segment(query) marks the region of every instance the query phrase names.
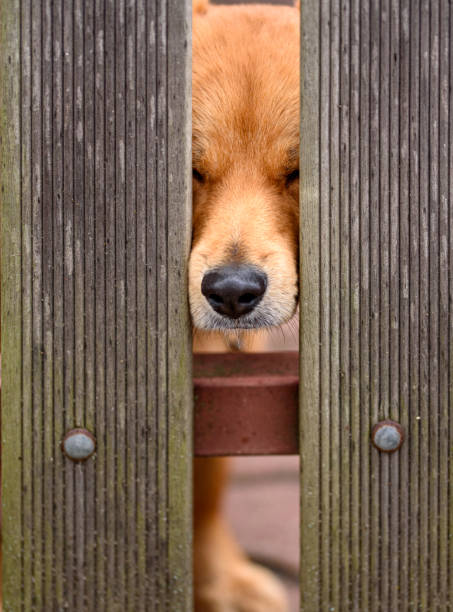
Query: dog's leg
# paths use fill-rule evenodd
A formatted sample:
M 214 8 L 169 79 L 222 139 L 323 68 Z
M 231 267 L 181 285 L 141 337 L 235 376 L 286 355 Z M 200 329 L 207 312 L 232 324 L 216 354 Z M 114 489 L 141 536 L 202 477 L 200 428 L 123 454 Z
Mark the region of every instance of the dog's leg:
M 278 580 L 267 570 L 249 561 L 239 546 L 222 515 L 222 503 L 223 493 L 228 480 L 229 459 L 217 458 L 199 458 L 194 460 L 194 574 L 195 612 L 286 612 L 287 606 L 285 593 Z M 244 336 L 234 335 L 230 337 L 216 334 L 197 334 L 194 344 L 194 352 L 227 352 L 234 349 L 236 341 L 242 351 L 259 351 L 265 348 L 265 336 L 258 334 Z
M 194 461 L 194 511 L 194 540 L 195 608 L 196 612 L 283 612 L 287 610 L 286 598 L 282 587 L 276 578 L 269 571 L 250 562 L 241 550 L 221 514 L 222 493 L 228 477 L 228 458 L 199 458 Z

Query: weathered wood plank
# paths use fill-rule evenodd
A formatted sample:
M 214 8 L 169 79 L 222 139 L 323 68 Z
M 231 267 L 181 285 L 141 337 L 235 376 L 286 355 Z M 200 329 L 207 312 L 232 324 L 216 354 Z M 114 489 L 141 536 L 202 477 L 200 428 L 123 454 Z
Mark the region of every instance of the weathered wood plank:
M 329 324 L 331 307 L 329 303 L 330 279 L 330 234 L 329 219 L 330 185 L 328 181 L 322 181 L 320 187 L 320 241 L 327 246 L 320 254 L 320 315 L 321 335 L 320 368 L 324 371 L 329 368 L 330 360 Z M 327 377 L 322 377 L 320 381 L 321 404 L 320 409 L 320 426 L 323 433 L 320 437 L 320 461 L 323 470 L 329 469 L 331 453 L 332 434 L 330 424 L 332 418 L 330 414 L 330 385 Z M 320 558 L 320 594 L 321 600 L 328 600 L 330 590 L 329 577 L 331 556 L 330 551 L 332 544 L 330 530 L 326 521 L 321 520 Z M 329 109 L 324 106 L 320 110 L 320 125 L 321 159 L 322 175 L 326 177 L 329 166 L 329 149 L 326 145 L 329 141 L 331 131 Z M 321 95 L 329 95 L 330 57 L 328 53 L 323 53 L 321 57 Z M 321 517 L 329 516 L 332 502 L 328 484 L 325 480 L 321 485 L 320 496 L 320 507 Z M 321 21 L 323 30 L 321 34 L 321 41 L 326 40 L 326 28 L 328 28 L 328 16 L 330 12 L 330 4 L 328 0 L 323 0 L 321 8 L 322 14 Z
M 452 120 L 453 107 L 449 101 L 449 87 L 451 90 L 451 81 L 450 72 L 453 68 L 450 64 L 452 39 L 449 30 L 453 25 L 453 20 L 450 16 L 451 4 L 442 0 L 440 4 L 439 17 L 439 114 L 438 132 L 439 136 L 439 230 L 438 246 L 439 250 L 438 260 L 439 270 L 439 418 L 439 482 L 446 482 L 449 477 L 449 469 L 452 464 L 449 457 L 451 442 L 446 425 L 451 417 L 451 409 L 449 403 L 449 369 L 441 365 L 448 363 L 450 350 L 449 329 L 453 328 L 450 321 L 450 311 L 448 291 L 451 282 L 449 274 L 449 262 L 450 236 L 449 223 L 452 207 L 452 200 L 448 190 L 451 179 L 451 169 L 449 165 L 453 149 L 448 139 L 452 131 L 450 127 Z M 451 540 L 448 513 L 442 510 L 451 504 L 448 487 L 439 486 L 439 529 L 438 534 L 439 556 L 439 601 L 445 601 L 448 597 L 451 568 L 447 543 Z
M 95 179 L 96 175 L 95 158 L 96 97 L 95 92 L 96 64 L 96 2 L 83 5 L 84 58 L 83 65 L 83 120 L 82 127 L 84 136 L 83 141 L 83 174 L 84 188 L 83 195 L 85 203 L 83 220 L 84 228 L 83 238 L 84 242 L 83 256 L 84 327 L 83 325 L 85 391 L 84 396 L 84 410 L 81 423 L 90 431 L 95 431 L 97 427 L 96 378 L 96 297 L 96 272 L 96 188 Z M 85 533 L 90 534 L 96 531 L 96 516 L 98 501 L 95 462 L 89 462 L 84 471 L 86 489 L 96 491 L 96 495 L 86 495 L 85 500 L 85 511 L 80 514 L 85 520 Z M 96 576 L 96 539 L 90 538 L 86 540 L 84 567 L 80 570 L 90 576 Z M 97 579 L 83 582 L 83 605 L 85 609 L 96 597 Z
M 3 466 L 4 610 L 191 610 L 191 510 L 192 422 L 191 344 L 186 281 L 191 232 L 190 3 L 171 0 L 73 0 L 66 2 L 18 0 L 1 3 L 1 126 L 2 248 Z M 76 464 L 61 454 L 60 441 L 68 428 L 87 427 L 97 438 L 97 453 L 85 463 Z
M 371 485 L 369 476 L 370 470 L 369 440 L 370 396 L 370 339 L 371 335 L 370 298 L 370 271 L 369 267 L 370 255 L 370 186 L 371 180 L 369 164 L 370 141 L 362 135 L 369 133 L 370 123 L 369 107 L 371 94 L 369 79 L 369 70 L 371 58 L 370 37 L 370 16 L 371 8 L 369 4 L 361 2 L 359 22 L 360 34 L 360 73 L 358 82 L 360 115 L 359 130 L 359 190 L 360 206 L 359 210 L 360 242 L 359 254 L 360 264 L 359 302 L 360 314 L 360 337 L 359 341 L 360 363 L 359 377 L 360 381 L 359 395 L 360 415 L 360 434 L 358 442 L 358 451 L 360 455 L 360 571 L 358 580 L 360 584 L 360 593 L 359 608 L 371 610 L 370 585 L 369 581 L 370 571 L 370 526 L 371 508 L 370 491 Z
M 107 377 L 112 370 L 105 365 L 110 362 L 112 351 L 107 342 L 107 259 L 107 255 L 110 251 L 110 245 L 107 241 L 109 227 L 107 225 L 107 190 L 106 186 L 107 172 L 111 166 L 110 160 L 111 142 L 107 128 L 107 89 L 110 85 L 108 80 L 111 75 L 107 73 L 106 56 L 107 41 L 112 31 L 107 26 L 104 0 L 96 0 L 94 12 L 93 38 L 94 46 L 94 125 L 94 172 L 95 182 L 93 186 L 95 258 L 94 265 L 95 297 L 95 327 L 94 331 L 95 353 L 94 375 L 95 383 L 95 420 L 96 430 L 104 432 L 104 440 L 107 427 Z M 110 524 L 106 519 L 107 491 L 107 453 L 111 443 L 107 442 L 102 445 L 98 445 L 95 478 L 96 494 L 95 527 L 97 536 L 95 550 L 95 592 L 101 594 L 98 605 L 101 612 L 106 610 L 106 597 L 107 585 L 113 571 L 113 563 L 108 563 L 108 559 L 114 559 L 107 550 L 107 545 L 110 535 L 108 531 Z
M 63 110 L 63 55 L 64 51 L 63 38 L 63 5 L 59 3 L 53 5 L 52 19 L 53 27 L 52 55 L 53 59 L 52 95 L 53 115 L 52 167 L 53 209 L 53 237 L 54 253 L 63 254 L 64 242 L 64 205 L 63 190 L 64 174 L 63 170 L 64 156 L 64 144 L 62 136 L 64 119 Z M 52 416 L 53 424 L 53 444 L 56 449 L 64 435 L 65 429 L 64 420 L 61 415 L 64 404 L 64 325 L 65 321 L 63 304 L 64 296 L 64 259 L 62 255 L 53 257 L 53 308 L 54 340 L 53 349 L 54 403 Z M 55 568 L 64 568 L 65 549 L 58 544 L 64 540 L 64 503 L 57 503 L 53 514 L 54 538 L 54 607 L 64 607 L 66 593 L 64 572 Z M 60 475 L 64 473 L 64 459 L 62 453 L 54 451 L 54 488 L 55 500 L 64 500 L 64 480 Z
M 429 75 L 430 53 L 430 29 L 429 0 L 420 0 L 420 72 L 419 76 L 420 104 L 418 121 L 419 141 L 418 160 L 420 176 L 419 189 L 419 281 L 418 285 L 419 295 L 419 351 L 418 355 L 419 379 L 419 424 L 420 428 L 419 501 L 419 564 L 418 568 L 419 591 L 418 600 L 422 609 L 429 609 L 428 604 L 430 577 L 429 539 L 430 529 L 429 503 L 430 499 L 430 475 L 429 470 L 431 461 L 429 455 L 430 414 L 429 407 L 429 378 L 430 362 L 429 339 L 430 317 L 429 302 L 430 298 L 429 285 L 429 221 L 430 209 L 429 202 L 430 180 L 429 136 L 430 132 L 430 88 Z
M 419 192 L 420 171 L 418 150 L 420 136 L 419 132 L 420 92 L 417 83 L 420 70 L 420 0 L 414 0 L 411 5 L 409 29 L 410 68 L 409 77 L 411 91 L 410 95 L 409 158 L 409 191 L 410 195 L 409 226 L 410 257 L 409 276 L 410 324 L 408 353 L 410 357 L 409 368 L 410 393 L 409 409 L 419 404 L 419 386 L 420 374 L 418 365 L 420 344 L 419 330 L 420 320 L 419 304 L 420 260 L 419 252 L 420 248 L 419 239 L 420 232 L 419 209 L 420 205 Z M 409 481 L 410 509 L 409 524 L 411 530 L 416 529 L 419 523 L 420 499 L 419 467 L 421 458 L 419 436 L 420 422 L 410 409 L 409 432 L 412 442 L 410 446 L 410 477 Z M 409 555 L 409 602 L 413 605 L 419 600 L 418 583 L 419 553 L 419 538 L 411 536 Z
M 351 229 L 350 210 L 351 186 L 351 124 L 350 120 L 351 104 L 351 88 L 350 59 L 351 47 L 350 24 L 350 0 L 342 0 L 338 3 L 339 17 L 339 61 L 338 90 L 339 108 L 338 112 L 339 130 L 338 165 L 339 191 L 338 196 L 338 254 L 331 259 L 338 265 L 339 285 L 337 294 L 339 319 L 338 333 L 339 361 L 338 416 L 340 453 L 339 470 L 339 523 L 340 559 L 345 559 L 349 554 L 351 524 L 350 517 L 351 481 L 350 467 L 351 435 L 350 394 L 351 356 L 350 333 L 350 285 Z M 351 591 L 350 568 L 351 563 L 341 562 L 340 567 L 340 579 L 338 587 L 340 598 L 339 607 L 345 609 L 349 608 Z
M 372 1 L 369 5 L 370 15 L 370 63 L 368 68 L 369 94 L 369 108 L 367 112 L 369 119 L 369 139 L 370 143 L 369 158 L 366 162 L 370 167 L 369 202 L 369 260 L 367 264 L 369 268 L 369 331 L 370 387 L 369 391 L 370 401 L 368 413 L 368 423 L 364 425 L 368 430 L 380 419 L 379 406 L 379 386 L 380 374 L 379 341 L 380 316 L 379 303 L 379 257 L 380 253 L 379 208 L 379 178 L 380 168 L 379 161 L 380 140 L 379 117 L 380 63 L 379 34 L 379 3 Z M 370 554 L 370 571 L 369 575 L 371 612 L 378 612 L 380 605 L 380 563 L 380 498 L 379 479 L 380 465 L 377 453 L 370 453 L 370 472 L 368 476 L 370 483 L 370 532 L 369 545 L 374 554 Z
M 21 53 L 18 36 L 21 24 L 20 4 L 16 3 L 2 3 L 0 5 L 0 77 L 2 85 L 0 92 L 0 172 L 1 240 L 2 251 L 1 264 L 1 333 L 2 371 L 2 498 L 3 548 L 2 552 L 3 566 L 3 605 L 5 610 L 12 610 L 14 601 L 18 608 L 28 593 L 24 593 L 22 556 L 24 549 L 21 544 L 22 529 L 19 517 L 23 517 L 24 501 L 29 502 L 29 496 L 22 498 L 23 485 L 21 469 L 26 460 L 21 455 L 22 427 L 22 397 L 23 337 L 27 337 L 22 328 L 22 287 L 21 252 L 24 235 L 21 226 L 22 203 L 21 182 L 21 92 L 19 75 L 21 71 Z M 28 368 L 28 361 L 23 365 Z
M 19 221 L 22 225 L 22 290 L 22 332 L 23 336 L 22 351 L 22 387 L 23 391 L 22 424 L 22 437 L 23 477 L 22 481 L 23 507 L 23 523 L 25 532 L 23 540 L 23 566 L 22 570 L 23 586 L 23 608 L 32 607 L 32 565 L 31 536 L 32 516 L 33 512 L 31 468 L 32 464 L 32 446 L 23 442 L 32 437 L 32 312 L 31 292 L 33 267 L 32 263 L 31 182 L 31 119 L 30 115 L 31 101 L 31 45 L 25 45 L 21 52 L 21 78 L 20 87 L 22 100 L 21 113 L 21 131 L 27 134 L 27 138 L 21 137 L 21 210 L 22 217 Z M 29 41 L 31 29 L 29 8 L 21 5 L 21 30 L 22 40 Z M 2 239 L 2 249 L 4 243 Z
M 136 182 L 137 203 L 136 238 L 137 302 L 137 313 L 147 313 L 147 271 L 146 260 L 147 202 L 146 192 L 147 182 L 146 166 L 147 154 L 147 126 L 148 118 L 146 106 L 146 78 L 146 61 L 136 63 L 136 128 L 137 132 L 136 151 Z M 147 357 L 147 326 L 145 317 L 136 317 L 136 339 L 137 345 L 136 364 L 137 410 L 136 416 L 137 422 L 136 436 L 141 442 L 137 447 L 136 470 L 137 483 L 143 482 L 146 478 L 147 457 L 146 434 L 147 399 L 146 395 Z M 142 0 L 137 3 L 136 25 L 137 23 L 136 49 L 144 48 L 146 44 L 147 0 Z M 136 512 L 137 532 L 146 532 L 146 492 L 143 487 L 137 486 Z M 147 584 L 142 581 L 136 580 L 135 608 L 136 612 L 146 612 L 147 606 L 146 590 Z M 139 538 L 137 544 L 136 564 L 138 577 L 146 572 L 146 538 Z
M 399 392 L 401 382 L 400 377 L 400 305 L 402 290 L 400 293 L 400 207 L 391 204 L 399 200 L 399 155 L 400 117 L 399 110 L 401 101 L 400 80 L 400 0 L 392 0 L 389 4 L 389 50 L 388 54 L 389 66 L 389 92 L 390 106 L 389 115 L 388 162 L 389 172 L 388 229 L 389 252 L 388 273 L 389 300 L 388 305 L 388 361 L 389 365 L 388 412 L 390 418 L 399 423 L 402 417 Z M 400 552 L 401 548 L 400 533 L 400 496 L 391 496 L 389 500 L 390 509 L 388 554 L 389 592 L 388 604 L 391 609 L 398 609 L 405 597 L 404 590 L 404 578 L 400 568 Z M 400 490 L 400 460 L 398 455 L 392 455 L 389 462 L 389 477 L 391 484 L 390 490 Z
M 42 269 L 42 311 L 43 321 L 42 343 L 43 361 L 43 414 L 52 413 L 54 403 L 53 388 L 53 265 L 44 265 Z M 43 232 L 52 227 L 53 221 L 52 158 L 52 83 L 50 78 L 42 83 L 42 100 L 49 102 L 42 105 L 42 222 Z M 44 462 L 42 499 L 47 501 L 42 509 L 43 531 L 42 537 L 46 541 L 43 550 L 43 597 L 44 605 L 51 609 L 53 604 L 53 570 L 54 566 L 53 547 L 52 509 L 54 504 L 53 479 L 53 460 Z M 51 73 L 52 61 L 52 25 L 51 4 L 48 0 L 42 3 L 42 66 L 44 72 Z M 43 456 L 54 458 L 55 452 L 53 437 L 53 422 L 50 418 L 41 428 Z M 53 232 L 48 232 L 42 246 L 42 262 L 53 262 Z
M 189 493 L 191 483 L 193 447 L 192 430 L 192 412 L 187 409 L 187 394 L 192 388 L 191 349 L 191 332 L 187 300 L 187 257 L 191 242 L 191 220 L 192 162 L 190 154 L 191 148 L 191 85 L 190 24 L 187 17 L 189 3 L 178 0 L 168 0 L 169 21 L 167 47 L 170 51 L 167 65 L 168 85 L 167 96 L 171 103 L 168 112 L 167 134 L 168 142 L 181 144 L 168 149 L 168 198 L 166 203 L 168 219 L 167 232 L 168 269 L 172 272 L 167 278 L 168 295 L 167 312 L 168 340 L 167 348 L 168 374 L 168 405 L 170 409 L 168 417 L 168 467 L 170 475 L 168 487 L 169 506 L 172 510 L 172 519 L 169 524 L 168 541 L 168 564 L 173 571 L 169 571 L 169 608 L 175 610 L 189 610 L 192 606 L 191 553 L 192 516 Z M 180 208 L 173 205 L 180 198 Z
M 300 173 L 303 178 L 300 188 L 301 207 L 300 228 L 301 251 L 300 268 L 301 276 L 304 280 L 300 297 L 301 326 L 300 331 L 300 410 L 301 512 L 301 557 L 300 594 L 301 610 L 319 609 L 320 570 L 319 509 L 321 498 L 319 474 L 320 468 L 319 444 L 320 438 L 319 412 L 320 356 L 318 332 L 320 323 L 320 301 L 319 294 L 320 254 L 319 233 L 320 229 L 319 210 L 320 201 L 318 176 L 320 164 L 318 157 L 320 138 L 318 131 L 319 122 L 320 94 L 318 90 L 321 50 L 319 44 L 319 7 L 317 2 L 302 2 L 301 7 L 301 23 L 311 26 L 301 28 L 301 129 L 300 141 L 301 157 Z M 317 406 L 315 418 L 313 412 L 313 406 Z
M 414 610 L 449 609 L 453 600 L 451 572 L 451 432 L 452 312 L 449 306 L 453 274 L 451 237 L 452 115 L 452 58 L 453 8 L 446 0 L 368 0 L 364 2 L 327 0 L 320 3 L 308 0 L 302 4 L 301 235 L 301 534 L 301 610 Z M 400 422 L 407 434 L 402 448 L 393 455 L 380 454 L 370 443 L 371 426 L 386 417 Z M 311 533 L 315 525 L 319 541 Z
M 329 227 L 330 238 L 329 269 L 329 292 L 326 301 L 330 310 L 329 334 L 330 338 L 330 364 L 331 375 L 328 381 L 330 388 L 330 405 L 334 405 L 335 409 L 331 411 L 330 452 L 330 468 L 332 476 L 331 495 L 332 506 L 331 513 L 332 519 L 330 559 L 331 569 L 330 587 L 331 591 L 331 607 L 340 608 L 342 593 L 341 574 L 342 570 L 341 555 L 341 439 L 341 418 L 338 400 L 340 396 L 341 375 L 340 368 L 331 369 L 331 364 L 340 363 L 340 334 L 341 308 L 340 303 L 341 277 L 340 264 L 341 238 L 340 231 L 341 221 L 340 202 L 341 180 L 339 170 L 339 158 L 341 143 L 340 123 L 341 119 L 340 83 L 341 49 L 341 8 L 340 1 L 330 2 L 330 20 L 333 28 L 326 31 L 327 37 L 324 41 L 324 48 L 330 50 L 330 74 L 327 91 L 324 95 L 331 96 L 332 102 L 330 109 L 330 137 L 328 145 L 329 155 L 330 182 L 325 188 L 330 193 L 328 214 L 332 221 Z M 322 430 L 321 439 L 326 434 Z M 329 42 L 330 33 L 334 34 Z
M 105 399 L 104 407 L 105 429 L 103 433 L 105 441 L 105 484 L 103 504 L 103 515 L 100 519 L 101 524 L 105 524 L 105 548 L 103 552 L 105 559 L 105 600 L 104 609 L 108 610 L 108 604 L 113 600 L 117 569 L 117 545 L 116 518 L 107 510 L 117 505 L 115 486 L 116 482 L 116 466 L 115 459 L 117 451 L 116 420 L 116 396 L 117 392 L 116 375 L 116 319 L 117 315 L 115 298 L 116 286 L 115 256 L 116 252 L 115 231 L 116 207 L 116 123 L 115 70 L 116 61 L 115 48 L 115 23 L 116 13 L 114 0 L 106 0 L 103 7 L 105 48 L 102 60 L 102 76 L 104 87 L 104 131 L 98 135 L 104 139 L 104 159 L 100 162 L 104 168 L 105 193 L 103 205 L 105 278 L 104 297 L 104 312 L 99 319 L 105 324 L 105 345 L 101 354 L 103 358 L 99 367 L 105 370 Z
M 410 120 L 409 116 L 411 95 L 409 73 L 410 75 L 409 25 L 410 0 L 404 0 L 400 5 L 399 26 L 400 45 L 397 51 L 399 72 L 399 167 L 394 163 L 395 179 L 398 183 L 399 197 L 399 259 L 398 263 L 399 287 L 395 287 L 395 291 L 399 291 L 399 312 L 394 313 L 399 319 L 399 340 L 395 338 L 395 345 L 399 346 L 398 366 L 399 372 L 399 388 L 395 390 L 395 404 L 393 408 L 399 407 L 399 421 L 405 424 L 409 423 L 409 400 L 410 392 L 409 369 L 409 331 L 410 327 L 409 294 L 410 221 L 409 210 L 409 132 Z M 410 466 L 409 445 L 404 444 L 399 452 L 401 456 L 399 476 L 400 483 L 405 483 L 400 487 L 401 495 L 399 501 L 400 516 L 406 517 L 405 521 L 397 521 L 399 532 L 399 552 L 397 556 L 399 565 L 399 575 L 400 606 L 402 611 L 410 610 L 410 596 L 409 549 L 411 538 L 409 519 L 410 513 L 410 489 L 407 485 L 410 481 Z M 398 142 L 394 150 L 398 151 Z
M 155 137 L 157 130 L 157 115 L 156 111 L 157 97 L 157 48 L 156 31 L 152 29 L 147 31 L 148 47 L 146 63 L 146 143 L 153 153 L 146 156 L 146 193 L 157 194 L 158 182 L 157 159 L 157 143 Z M 159 266 L 149 264 L 146 268 L 146 304 L 147 320 L 153 324 L 147 324 L 146 335 L 146 353 L 148 361 L 158 361 L 156 332 Z M 156 463 L 157 457 L 158 439 L 157 420 L 154 414 L 152 421 L 147 414 L 146 427 L 149 432 L 149 449 L 147 453 L 147 461 L 146 472 L 149 485 L 146 495 L 146 512 L 155 514 L 157 510 L 158 486 L 158 472 Z M 146 238 L 146 262 L 156 259 L 157 229 L 157 210 L 147 210 Z M 158 405 L 158 368 L 147 371 L 146 382 L 146 399 L 147 405 Z M 158 538 L 158 520 L 147 525 L 147 545 L 149 549 Z M 159 601 L 159 586 L 158 579 L 148 581 L 146 592 L 148 598 L 154 601 Z M 158 18 L 158 7 L 157 2 L 147 6 L 147 21 L 152 20 L 155 24 Z

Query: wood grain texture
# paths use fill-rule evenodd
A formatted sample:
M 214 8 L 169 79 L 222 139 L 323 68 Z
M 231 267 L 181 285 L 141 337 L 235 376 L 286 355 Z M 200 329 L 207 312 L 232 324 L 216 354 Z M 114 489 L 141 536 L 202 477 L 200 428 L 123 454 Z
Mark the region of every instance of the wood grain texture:
M 453 103 L 452 88 L 453 8 L 449 0 L 365 0 L 309 0 L 301 3 L 302 87 L 301 148 L 301 544 L 301 610 L 377 611 L 445 610 L 453 606 L 452 557 L 452 382 L 452 250 Z M 371 427 L 386 417 L 402 423 L 407 435 L 401 450 L 392 455 L 380 454 L 370 443 Z
M 319 188 L 319 179 L 321 162 L 319 158 L 320 142 L 319 126 L 320 122 L 319 62 L 320 58 L 319 36 L 320 20 L 318 2 L 303 2 L 301 6 L 301 22 L 311 26 L 302 28 L 301 35 L 301 124 L 300 147 L 304 153 L 301 157 L 300 173 L 303 178 L 300 185 L 301 214 L 300 221 L 301 258 L 300 263 L 301 284 L 300 305 L 301 326 L 300 331 L 300 382 L 299 386 L 300 408 L 300 462 L 304 467 L 301 471 L 301 523 L 300 538 L 302 566 L 300 578 L 301 610 L 310 601 L 313 609 L 319 609 L 319 595 L 321 575 L 320 560 L 320 515 L 321 493 L 318 475 L 322 470 L 318 432 L 324 415 L 319 409 L 313 410 L 323 400 L 320 396 L 320 365 L 321 361 L 319 332 L 320 328 L 321 298 L 319 290 L 320 270 L 320 220 L 319 215 L 321 195 Z
M 22 384 L 22 350 L 23 332 L 21 318 L 21 247 L 23 236 L 21 225 L 21 182 L 20 89 L 18 76 L 21 58 L 18 32 L 20 21 L 19 4 L 1 2 L 0 7 L 0 77 L 2 85 L 0 92 L 0 193 L 1 215 L 1 312 L 2 388 L 1 402 L 2 412 L 2 523 L 3 528 L 2 543 L 2 560 L 3 564 L 2 579 L 3 592 L 8 593 L 13 600 L 18 601 L 25 595 L 22 591 L 21 579 L 24 567 L 21 556 L 21 545 L 22 531 L 20 518 L 24 516 L 24 504 L 26 500 L 22 498 L 22 487 L 21 462 L 25 462 L 21 449 L 22 424 L 21 420 Z M 8 609 L 3 595 L 3 609 Z
M 1 122 L 2 288 L 2 381 L 3 539 L 4 611 L 99 610 L 111 611 L 192 610 L 191 549 L 192 386 L 191 345 L 186 283 L 191 231 L 190 3 L 173 0 L 71 0 L 67 2 L 16 0 L 0 3 Z M 97 453 L 84 464 L 75 464 L 61 454 L 60 441 L 68 428 L 87 427 L 97 438 Z

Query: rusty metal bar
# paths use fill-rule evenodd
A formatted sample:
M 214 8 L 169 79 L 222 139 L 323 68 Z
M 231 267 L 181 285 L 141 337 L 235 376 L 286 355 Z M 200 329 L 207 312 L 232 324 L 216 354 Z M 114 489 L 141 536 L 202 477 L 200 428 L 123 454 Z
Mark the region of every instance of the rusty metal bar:
M 194 391 L 195 405 L 194 446 L 196 456 L 283 454 L 298 454 L 298 352 L 280 353 L 242 354 L 200 354 L 194 356 Z

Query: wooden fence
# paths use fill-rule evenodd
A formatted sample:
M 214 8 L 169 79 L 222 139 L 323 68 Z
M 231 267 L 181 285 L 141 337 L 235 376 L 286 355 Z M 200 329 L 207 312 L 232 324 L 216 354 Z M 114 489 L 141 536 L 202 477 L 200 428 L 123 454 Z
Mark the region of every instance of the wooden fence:
M 453 606 L 453 377 L 453 241 L 453 4 L 445 0 L 302 0 L 301 261 L 301 441 L 301 593 L 303 610 L 369 611 L 448 610 Z M 370 444 L 370 434 L 375 423 L 389 418 L 403 425 L 406 438 L 400 450 L 392 454 L 381 453 Z
M 179 0 L 63 0 L 2 0 L 0 17 L 1 39 L 1 150 L 3 315 L 2 324 L 3 387 L 2 391 L 3 503 L 3 589 L 5 611 L 98 610 L 118 611 L 183 610 L 191 608 L 191 380 L 189 320 L 187 308 L 186 263 L 190 242 L 191 139 L 190 6 Z M 63 456 L 59 443 L 67 430 L 82 426 L 94 434 L 97 444 L 95 456 L 83 465 Z
M 3 598 L 5 611 L 102 610 L 191 611 L 191 515 L 192 393 L 186 267 L 190 236 L 190 3 L 179 0 L 0 0 L 0 180 L 2 215 L 2 410 Z M 386 612 L 449 610 L 453 605 L 453 416 L 452 412 L 453 280 L 453 6 L 449 0 L 302 0 L 302 23 L 300 452 L 301 460 L 301 609 L 305 611 Z M 61 452 L 61 439 L 74 427 L 87 429 L 95 438 L 96 452 L 85 464 L 72 461 Z M 371 443 L 372 426 L 387 418 L 402 425 L 405 439 L 399 451 L 380 453 Z

